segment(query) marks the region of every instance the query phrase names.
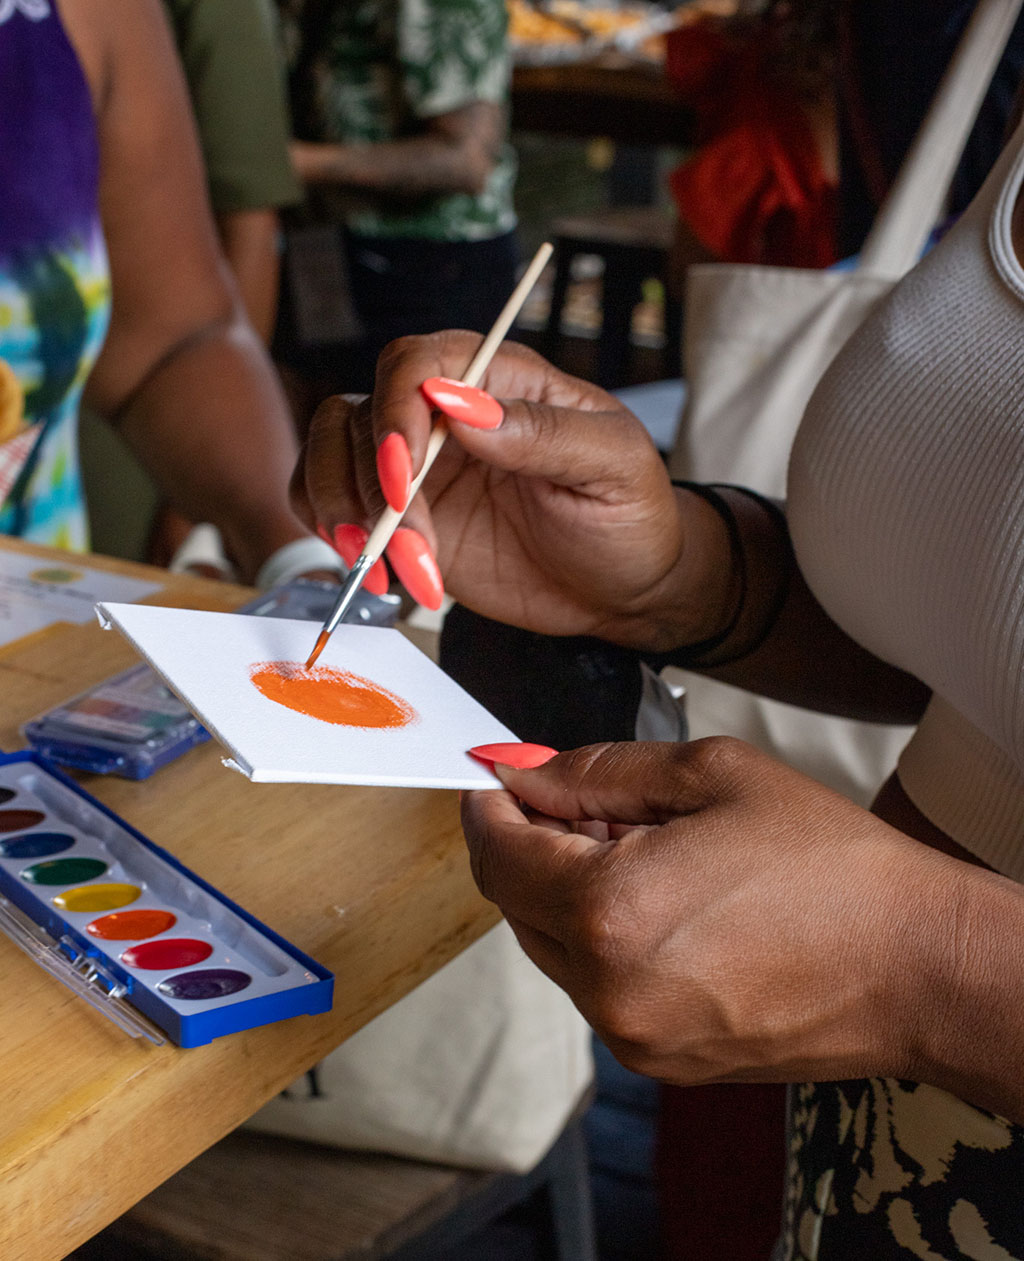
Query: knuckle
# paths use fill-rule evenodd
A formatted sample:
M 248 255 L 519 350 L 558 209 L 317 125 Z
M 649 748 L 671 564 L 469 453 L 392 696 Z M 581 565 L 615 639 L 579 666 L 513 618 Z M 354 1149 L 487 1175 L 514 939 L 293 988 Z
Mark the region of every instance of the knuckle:
M 550 376 L 559 377 L 563 375 L 537 351 L 522 342 L 503 342 L 500 352 L 504 359 L 528 370 L 532 378 L 543 380 Z
M 493 867 L 493 863 L 487 845 L 470 844 L 470 860 L 472 876 L 479 891 L 484 898 L 493 903 L 497 903 Z
M 348 425 L 352 451 L 365 462 L 375 462 L 377 444 L 374 436 L 372 420 L 368 407 L 363 407 L 350 413 L 348 420 Z
M 391 372 L 405 359 L 419 351 L 425 341 L 429 341 L 429 337 L 406 335 L 387 343 L 381 351 L 378 357 L 378 375 Z
M 526 432 L 529 436 L 530 443 L 540 443 L 549 453 L 558 431 L 557 414 L 546 403 L 533 399 L 522 399 L 520 403 L 521 414 L 526 423 Z M 524 447 L 522 454 L 524 464 L 530 453 L 529 447 Z
M 332 395 L 322 401 L 317 407 L 309 424 L 307 441 L 311 445 L 321 443 L 344 426 L 352 409 L 357 405 L 357 400 L 350 396 Z
M 513 869 L 513 865 L 505 856 L 500 846 L 493 843 L 493 838 L 480 836 L 474 841 L 469 844 L 471 873 L 479 891 L 484 898 L 503 909 L 508 891 L 517 888 L 517 874 Z
M 657 794 L 658 786 L 664 775 L 663 751 L 661 746 L 640 744 L 635 742 L 606 742 L 576 750 L 569 754 L 567 784 L 582 808 L 594 817 L 604 817 L 605 803 L 621 798 L 623 791 L 645 793 L 652 791 Z M 666 745 L 665 750 L 671 761 L 677 757 L 676 746 Z
M 595 986 L 588 995 L 584 1007 L 588 1022 L 600 1036 L 602 1041 L 610 1045 L 621 1042 L 619 1027 L 621 1020 L 621 1010 L 616 995 Z
M 660 1057 L 655 1055 L 648 1047 L 629 1038 L 623 1038 L 610 1033 L 603 1039 L 617 1061 L 629 1071 L 646 1076 L 658 1076 L 658 1069 L 662 1066 Z
M 603 778 L 607 771 L 607 764 L 614 756 L 616 750 L 626 746 L 618 746 L 611 742 L 604 742 L 581 747 L 562 755 L 566 769 L 566 781 L 573 791 L 592 778 Z
M 596 818 L 606 818 L 606 803 L 620 796 L 623 786 L 639 787 L 647 774 L 643 761 L 647 748 L 635 742 L 603 742 L 572 751 L 568 756 L 566 781 L 567 789 L 583 810 Z
M 595 974 L 613 976 L 635 970 L 649 946 L 647 919 L 641 885 L 639 898 L 635 880 L 628 871 L 618 870 L 612 880 L 594 881 L 577 890 L 574 901 L 576 944 L 591 961 Z
M 657 1019 L 649 1004 L 622 988 L 604 991 L 595 997 L 591 1013 L 594 1026 L 600 1030 L 602 1037 L 614 1042 L 630 1059 L 636 1071 L 644 1071 L 638 1066 L 653 1057 L 655 1047 L 664 1033 L 662 1022 Z
M 609 905 L 605 898 L 592 890 L 588 890 L 579 897 L 576 912 L 576 921 L 578 942 L 599 969 L 616 963 L 623 950 L 623 928 L 614 903 Z
M 310 430 L 317 430 L 332 423 L 336 418 L 338 414 L 345 410 L 346 402 L 341 395 L 330 395 L 319 403 L 314 412 L 310 425 Z
M 423 339 L 429 343 L 432 355 L 443 370 L 443 374 L 461 376 L 480 343 L 480 335 L 464 329 L 456 328 L 443 330 Z
M 748 769 L 753 750 L 747 743 L 735 737 L 726 735 L 717 735 L 693 741 L 680 748 L 689 772 L 711 787 L 722 789 L 730 789 L 743 779 Z

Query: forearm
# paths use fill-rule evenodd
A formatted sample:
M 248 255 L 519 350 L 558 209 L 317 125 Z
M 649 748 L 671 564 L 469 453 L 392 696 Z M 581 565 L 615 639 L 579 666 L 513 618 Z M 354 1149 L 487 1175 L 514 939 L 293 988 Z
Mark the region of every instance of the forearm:
M 280 268 L 279 235 L 279 219 L 276 211 L 269 208 L 217 213 L 216 218 L 218 232 L 224 252 L 235 279 L 250 322 L 265 344 L 269 344 L 274 329 L 277 307 Z
M 120 432 L 169 502 L 192 521 L 209 521 L 219 529 L 244 578 L 251 581 L 263 560 L 279 547 L 307 533 L 288 506 L 288 482 L 297 454 L 297 444 L 280 385 L 255 335 L 243 321 L 233 319 L 211 325 L 175 346 L 152 369 L 113 418 Z
M 484 181 L 480 175 L 483 164 L 478 156 L 438 138 L 426 136 L 414 139 L 373 144 L 306 144 L 294 149 L 301 176 L 308 185 L 336 185 L 364 191 L 406 197 L 480 192 Z
M 661 653 L 658 664 L 677 664 L 767 697 L 815 710 L 868 721 L 911 724 L 919 719 L 930 693 L 918 679 L 881 661 L 847 636 L 816 601 L 793 562 L 787 536 L 781 535 L 775 520 L 757 501 L 737 491 L 725 491 L 738 526 L 746 573 L 743 589 L 718 583 L 716 605 L 709 610 L 705 632 L 736 622 L 728 636 L 706 659 L 728 663 L 717 666 L 694 663 L 688 646 L 693 638 L 681 639 L 682 648 Z M 688 491 L 677 489 L 677 501 L 693 551 L 706 553 L 705 565 L 720 572 L 735 568 L 737 559 L 724 529 L 713 531 L 712 510 Z M 693 600 L 680 600 L 681 609 Z M 736 602 L 743 599 L 737 616 Z
M 918 722 L 930 697 L 929 689 L 913 676 L 882 661 L 848 637 L 822 609 L 798 573 L 793 576 L 790 594 L 770 635 L 758 649 L 732 664 L 702 671 L 706 675 L 770 698 L 821 712 L 870 722 L 912 724 Z
M 294 142 L 291 148 L 294 164 L 302 180 L 309 185 L 333 185 L 404 198 L 457 193 L 479 194 L 484 188 L 497 160 L 502 140 L 502 113 L 498 106 L 484 102 L 477 102 L 432 120 L 421 135 L 370 144 Z
M 959 863 L 953 886 L 935 896 L 924 883 L 918 893 L 920 920 L 910 926 L 922 936 L 915 953 L 920 962 L 916 1004 L 910 1007 L 907 1022 L 907 1063 L 901 1074 L 913 1080 L 927 1082 L 1019 1124 L 1024 1124 L 1024 1009 L 1020 998 L 1024 983 L 1024 887 L 986 869 Z M 947 865 L 955 860 L 938 859 Z

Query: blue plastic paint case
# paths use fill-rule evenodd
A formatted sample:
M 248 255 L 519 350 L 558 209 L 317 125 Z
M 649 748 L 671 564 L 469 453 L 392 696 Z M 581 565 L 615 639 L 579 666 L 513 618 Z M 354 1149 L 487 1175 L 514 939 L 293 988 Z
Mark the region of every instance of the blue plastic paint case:
M 333 975 L 151 841 L 33 751 L 0 755 L 0 928 L 41 965 L 128 1033 L 163 1042 L 154 1025 L 182 1048 L 203 1045 L 218 1037 L 293 1016 L 326 1012 L 332 1005 Z M 132 925 L 148 926 L 144 936 L 132 937 Z M 166 925 L 152 932 L 154 920 Z
M 97 774 L 116 774 L 132 780 L 143 780 L 196 745 L 209 741 L 210 734 L 144 662 L 105 680 L 24 725 L 22 730 L 27 741 L 50 761 Z

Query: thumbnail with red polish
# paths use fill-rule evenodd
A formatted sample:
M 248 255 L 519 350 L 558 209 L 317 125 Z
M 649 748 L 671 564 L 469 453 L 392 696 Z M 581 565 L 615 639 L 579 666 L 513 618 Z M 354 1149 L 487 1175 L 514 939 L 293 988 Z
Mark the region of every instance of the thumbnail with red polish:
M 397 512 L 403 512 L 407 506 L 412 479 L 412 461 L 408 446 L 403 436 L 397 433 L 389 433 L 381 443 L 377 451 L 376 462 L 379 483 L 383 494 L 389 506 Z
M 387 550 L 387 554 L 396 575 L 409 593 L 419 604 L 431 609 L 439 609 L 443 596 L 443 583 L 438 566 L 423 536 L 417 531 L 407 527 L 401 527 L 395 531 Z
M 354 566 L 367 542 L 369 535 L 365 529 L 354 524 L 341 524 L 334 528 L 333 545 L 345 563 L 350 569 Z M 383 560 L 378 560 L 371 568 L 363 581 L 363 585 L 372 595 L 383 595 L 387 593 L 389 585 L 387 571 Z
M 548 747 L 530 743 L 497 743 L 477 746 L 468 750 L 471 755 L 479 760 L 512 767 L 518 769 L 532 769 L 542 765 L 557 755 L 557 750 Z
M 450 418 L 480 429 L 497 429 L 505 416 L 501 404 L 488 393 L 480 389 L 452 379 L 441 377 L 433 377 L 423 381 L 421 391 L 434 407 Z

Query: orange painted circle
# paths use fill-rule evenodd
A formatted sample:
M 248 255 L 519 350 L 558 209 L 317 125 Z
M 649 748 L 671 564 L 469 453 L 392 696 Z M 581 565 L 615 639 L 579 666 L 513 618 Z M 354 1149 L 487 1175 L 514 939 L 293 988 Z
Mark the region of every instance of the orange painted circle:
M 292 710 L 328 723 L 352 727 L 384 729 L 404 727 L 417 719 L 416 710 L 400 697 L 369 679 L 334 667 L 317 665 L 309 668 L 298 662 L 262 662 L 250 667 L 251 682 L 265 697 Z
M 177 917 L 172 912 L 159 909 L 140 909 L 109 914 L 91 922 L 86 927 L 86 931 L 91 935 L 108 940 L 139 940 L 154 936 L 165 931 L 175 925 Z

